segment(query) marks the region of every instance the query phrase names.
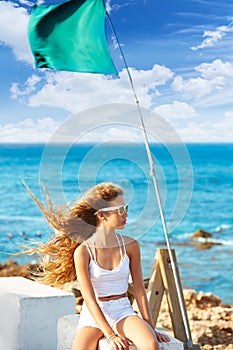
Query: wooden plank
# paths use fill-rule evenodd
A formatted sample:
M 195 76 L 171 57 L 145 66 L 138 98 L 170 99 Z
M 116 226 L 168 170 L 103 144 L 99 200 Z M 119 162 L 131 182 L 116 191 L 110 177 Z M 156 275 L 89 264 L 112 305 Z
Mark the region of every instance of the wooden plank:
M 164 292 L 164 287 L 162 279 L 161 271 L 160 269 L 159 262 L 156 254 L 154 261 L 153 269 L 152 272 L 151 276 L 149 280 L 147 291 L 147 296 L 150 308 L 154 327 L 156 326 L 156 323 L 158 318 L 162 300 Z
M 200 350 L 200 346 L 197 344 L 192 344 L 192 347 L 188 347 L 187 344 L 188 341 L 183 320 L 180 304 L 173 271 L 172 271 L 169 253 L 167 249 L 157 249 L 156 254 L 153 265 L 152 273 L 148 284 L 147 291 L 147 295 L 152 316 L 153 324 L 155 328 L 159 314 L 164 291 L 166 292 L 167 301 L 172 324 L 172 327 L 175 338 L 179 340 L 183 343 L 183 348 L 189 350 Z M 185 305 L 184 297 L 183 297 L 181 281 L 177 265 L 175 250 L 172 248 L 172 253 L 176 268 L 176 273 L 181 294 L 181 300 L 183 304 L 186 320 L 188 320 Z M 138 310 L 137 305 L 134 299 L 133 306 L 136 312 Z M 188 330 L 190 334 L 189 326 L 188 324 Z
M 168 249 L 158 249 L 158 259 L 162 277 L 163 282 L 166 293 L 169 310 L 171 318 L 174 336 L 185 344 L 187 344 L 188 339 L 186 334 L 180 305 L 176 286 L 174 276 L 172 269 Z M 185 306 L 184 297 L 183 297 L 181 281 L 179 273 L 177 266 L 176 267 L 177 277 L 181 292 L 183 305 Z M 177 263 L 175 251 L 176 250 L 172 249 L 173 258 L 176 266 Z M 184 306 L 184 310 L 187 321 L 188 320 L 186 310 Z

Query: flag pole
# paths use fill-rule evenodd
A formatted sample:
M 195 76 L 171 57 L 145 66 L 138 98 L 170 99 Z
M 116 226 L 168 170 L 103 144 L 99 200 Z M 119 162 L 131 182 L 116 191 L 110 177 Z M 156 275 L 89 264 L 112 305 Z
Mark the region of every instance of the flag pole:
M 187 348 L 193 349 L 193 345 L 189 327 L 187 318 L 185 310 L 185 307 L 180 286 L 177 273 L 176 266 L 174 260 L 170 241 L 166 222 L 162 204 L 158 184 L 155 173 L 154 165 L 152 155 L 149 144 L 148 137 L 144 122 L 142 113 L 139 102 L 133 82 L 133 80 L 121 46 L 117 35 L 109 14 L 107 10 L 106 12 L 110 25 L 111 29 L 115 38 L 121 54 L 127 73 L 135 100 L 140 120 L 142 130 L 149 163 L 150 167 L 150 175 L 152 178 L 157 199 L 160 215 L 165 236 L 167 248 L 168 248 L 169 256 L 171 263 L 171 267 L 172 269 L 179 302 L 186 335 L 187 339 Z

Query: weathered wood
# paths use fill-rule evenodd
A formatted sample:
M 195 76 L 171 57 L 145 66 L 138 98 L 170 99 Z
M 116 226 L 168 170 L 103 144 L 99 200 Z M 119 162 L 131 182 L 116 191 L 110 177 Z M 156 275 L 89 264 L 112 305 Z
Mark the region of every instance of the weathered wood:
M 161 274 L 164 286 L 166 293 L 168 305 L 172 323 L 174 334 L 176 338 L 186 343 L 188 339 L 187 338 L 183 321 L 181 310 L 173 272 L 171 267 L 171 263 L 168 251 L 167 249 L 158 249 L 158 259 L 160 263 Z M 177 266 L 176 267 L 176 271 L 180 288 L 182 290 L 180 277 L 179 272 Z M 176 265 L 176 257 L 174 249 L 172 251 L 174 261 Z M 182 301 L 184 305 L 184 299 L 182 293 Z M 186 314 L 186 309 L 185 312 Z
M 172 272 L 171 262 L 169 254 L 168 249 L 157 249 L 157 251 L 153 267 L 152 273 L 147 290 L 148 298 L 152 314 L 152 318 L 155 326 L 158 317 L 163 295 L 164 291 L 166 292 L 167 301 L 173 329 L 174 336 L 178 339 L 183 342 L 185 350 L 187 348 L 187 344 L 188 340 L 183 320 L 182 313 L 177 290 L 173 270 Z M 175 264 L 176 269 L 176 273 L 179 286 L 181 293 L 181 301 L 183 305 L 183 311 L 186 318 L 188 321 L 185 303 L 182 291 L 182 286 L 178 268 L 177 265 L 175 250 L 172 249 L 173 260 Z M 191 350 L 198 350 L 201 348 L 196 344 L 192 347 L 187 349 Z M 190 334 L 189 324 L 188 325 L 188 330 Z
M 152 316 L 153 325 L 155 326 L 159 315 L 160 309 L 161 304 L 164 292 L 164 285 L 162 279 L 160 267 L 158 259 L 155 257 L 153 268 L 151 276 L 149 280 L 147 291 L 147 296 Z

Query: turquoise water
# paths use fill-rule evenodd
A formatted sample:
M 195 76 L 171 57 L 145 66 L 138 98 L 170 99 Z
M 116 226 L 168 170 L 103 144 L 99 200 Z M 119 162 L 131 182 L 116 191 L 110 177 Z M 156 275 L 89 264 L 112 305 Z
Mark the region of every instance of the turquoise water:
M 40 199 L 44 199 L 38 182 L 44 182 L 55 204 L 62 204 L 78 197 L 91 186 L 102 181 L 113 181 L 121 184 L 125 189 L 126 200 L 129 204 L 129 217 L 124 233 L 136 238 L 141 244 L 143 273 L 145 277 L 150 275 L 156 247 L 161 247 L 165 239 L 146 153 L 144 145 L 132 144 L 123 145 L 107 143 L 100 145 L 53 146 L 35 145 L 0 145 L 0 185 L 1 193 L 0 216 L 0 263 L 12 258 L 20 263 L 26 262 L 28 257 L 15 258 L 11 254 L 17 251 L 19 246 L 31 239 L 46 241 L 52 233 L 36 207 L 28 195 L 22 184 L 23 179 Z M 223 302 L 233 303 L 233 218 L 232 214 L 233 194 L 233 144 L 212 144 L 174 145 L 163 146 L 154 144 L 151 148 L 160 195 L 172 247 L 175 248 L 183 286 L 206 292 L 212 292 L 220 296 Z M 212 235 L 211 240 L 221 244 L 215 246 L 208 250 L 201 250 L 189 245 L 191 235 L 199 228 L 209 231 Z

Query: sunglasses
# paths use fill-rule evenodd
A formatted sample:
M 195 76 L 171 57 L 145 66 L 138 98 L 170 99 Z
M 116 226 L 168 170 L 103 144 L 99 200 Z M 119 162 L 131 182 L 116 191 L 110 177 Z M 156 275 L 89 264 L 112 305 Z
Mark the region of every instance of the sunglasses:
M 93 214 L 96 215 L 100 212 L 102 211 L 105 212 L 113 211 L 117 211 L 117 213 L 121 216 L 125 214 L 126 213 L 128 213 L 128 205 L 124 205 L 122 206 L 118 206 L 112 207 L 102 208 L 98 210 Z

